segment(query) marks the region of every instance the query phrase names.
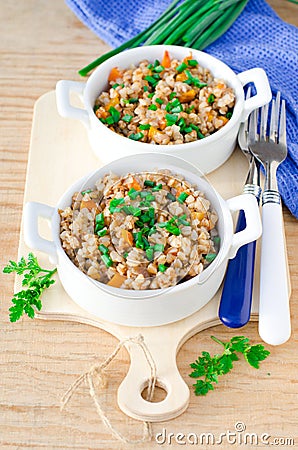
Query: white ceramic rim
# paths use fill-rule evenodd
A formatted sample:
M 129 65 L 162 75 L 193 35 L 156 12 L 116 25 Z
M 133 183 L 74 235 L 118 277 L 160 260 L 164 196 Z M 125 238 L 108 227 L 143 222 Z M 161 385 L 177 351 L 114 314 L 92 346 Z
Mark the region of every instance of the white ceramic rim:
M 99 78 L 102 71 L 108 67 L 116 67 L 119 60 L 126 56 L 135 55 L 140 56 L 138 60 L 144 59 L 144 53 L 146 50 L 149 54 L 157 51 L 161 53 L 159 57 L 162 58 L 162 53 L 166 50 L 175 54 L 182 52 L 186 57 L 191 51 L 193 56 L 200 64 L 203 59 L 202 66 L 208 69 L 213 73 L 211 66 L 216 66 L 222 68 L 230 74 L 230 78 L 225 77 L 224 79 L 230 87 L 233 87 L 236 97 L 235 105 L 232 116 L 228 123 L 213 134 L 204 138 L 203 140 L 197 140 L 189 143 L 175 144 L 171 145 L 171 153 L 183 149 L 197 149 L 201 142 L 212 144 L 214 141 L 219 140 L 233 128 L 241 119 L 244 103 L 244 93 L 242 84 L 233 70 L 223 62 L 216 58 L 206 53 L 187 47 L 183 47 L 171 45 L 154 45 L 152 46 L 144 46 L 126 50 L 110 58 L 99 66 L 95 70 L 91 75 L 86 84 L 83 95 L 83 99 L 85 107 L 93 126 L 108 132 L 113 133 L 113 138 L 118 139 L 120 146 L 124 139 L 129 139 L 110 130 L 102 123 L 97 118 L 93 110 L 95 98 L 90 101 L 89 96 L 92 84 Z M 136 142 L 131 139 L 132 148 L 136 147 L 137 154 L 141 144 L 144 148 L 148 148 L 148 143 Z M 158 145 L 158 151 L 164 152 L 169 151 L 169 145 Z M 96 94 L 99 95 L 101 91 Z M 206 65 L 205 61 L 208 61 Z

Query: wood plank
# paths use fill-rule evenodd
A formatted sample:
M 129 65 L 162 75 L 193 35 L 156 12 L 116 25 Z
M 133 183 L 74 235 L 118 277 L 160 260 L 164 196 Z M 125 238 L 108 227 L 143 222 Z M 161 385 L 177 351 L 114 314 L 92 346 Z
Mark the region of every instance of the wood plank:
M 59 399 L 76 376 L 88 369 L 91 363 L 105 358 L 115 347 L 117 340 L 107 333 L 89 326 L 75 323 L 31 321 L 27 319 L 13 325 L 9 323 L 7 314 L 13 289 L 13 277 L 1 275 L 2 308 L 0 332 L 2 356 L 0 362 L 2 378 L 0 396 L 0 443 L 2 449 L 118 449 L 132 448 L 118 443 L 102 425 L 88 396 L 87 388 L 82 386 L 63 414 L 58 410 Z M 43 94 L 54 88 L 58 79 L 80 80 L 77 70 L 109 48 L 75 18 L 64 2 L 53 0 L 50 5 L 46 0 L 28 0 L 24 2 L 5 1 L 1 6 L 2 36 L 0 46 L 1 63 L 0 88 L 1 95 L 0 148 L 1 171 L 0 180 L 0 219 L 1 241 L 0 267 L 4 266 L 8 259 L 16 259 L 21 218 L 26 170 L 34 102 Z M 188 410 L 180 417 L 164 424 L 154 424 L 154 434 L 166 427 L 169 432 L 209 432 L 218 433 L 233 430 L 236 421 L 244 421 L 247 432 L 266 432 L 272 436 L 295 437 L 297 446 L 297 319 L 298 258 L 297 253 L 297 221 L 284 209 L 285 227 L 293 292 L 291 304 L 293 331 L 292 339 L 283 347 L 271 348 L 272 355 L 259 371 L 253 371 L 243 362 L 239 362 L 234 372 L 222 379 L 216 391 L 205 398 L 197 398 L 192 394 Z M 141 433 L 140 425 L 120 412 L 116 405 L 116 391 L 129 366 L 127 351 L 122 350 L 117 359 L 110 367 L 109 390 L 102 394 L 104 405 L 115 426 L 126 435 L 132 437 Z M 218 346 L 210 340 L 211 333 L 225 340 L 236 333 L 220 326 L 198 334 L 185 343 L 178 354 L 178 369 L 191 388 L 188 364 L 196 358 L 202 348 L 216 353 Z M 298 25 L 297 6 L 282 0 L 267 0 L 285 21 Z M 242 331 L 255 342 L 259 342 L 256 325 L 252 322 Z M 153 442 L 141 448 L 155 448 L 157 444 Z M 172 444 L 171 448 L 182 447 Z

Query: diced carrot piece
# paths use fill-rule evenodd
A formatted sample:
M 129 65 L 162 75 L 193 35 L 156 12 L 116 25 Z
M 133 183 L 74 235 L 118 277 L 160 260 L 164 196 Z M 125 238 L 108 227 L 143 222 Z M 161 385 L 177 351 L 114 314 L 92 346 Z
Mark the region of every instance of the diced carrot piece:
M 123 77 L 122 76 L 122 72 L 117 68 L 119 67 L 115 67 L 111 69 L 108 79 L 109 82 L 113 81 L 114 82 L 119 78 Z
M 224 123 L 224 125 L 230 120 L 224 116 L 218 116 L 218 119 L 222 120 Z
M 98 210 L 96 203 L 92 200 L 85 200 L 87 201 L 82 200 L 80 204 L 80 210 L 84 209 L 82 208 L 87 208 L 90 212 L 93 209 Z
M 167 50 L 165 50 L 161 64 L 164 68 L 169 68 L 171 65 L 171 61 L 169 53 Z
M 104 118 L 104 119 L 108 117 L 108 115 L 109 115 L 107 111 L 106 111 L 102 108 L 100 108 L 96 110 L 96 116 L 99 118 Z
M 141 190 L 141 186 L 140 185 L 135 178 L 134 180 L 133 178 L 133 182 L 130 184 L 130 189 L 132 188 L 136 190 Z
M 119 96 L 117 96 L 113 98 L 105 105 L 106 112 L 107 111 L 111 108 L 109 107 L 114 107 L 119 104 Z
M 111 278 L 107 284 L 108 285 L 114 287 L 120 288 L 122 284 L 123 284 L 126 279 L 127 278 L 118 273 L 114 273 L 116 274 Z
M 121 232 L 122 237 L 126 243 L 127 242 L 131 247 L 133 244 L 133 236 L 131 232 L 125 229 L 122 229 Z
M 218 83 L 216 87 L 219 89 L 221 89 L 225 88 L 225 84 L 221 83 Z
M 207 118 L 208 122 L 211 122 L 213 119 L 213 114 L 210 112 L 209 111 Z
M 166 127 L 166 120 L 164 119 L 160 119 L 158 123 L 160 130 L 164 130 Z
M 148 137 L 151 141 L 152 140 L 154 136 L 158 131 L 155 127 L 151 126 L 148 133 Z
M 192 101 L 195 98 L 196 94 L 195 90 L 193 89 L 190 90 L 183 93 L 178 97 L 181 103 L 186 102 Z
M 191 215 L 192 219 L 196 219 L 200 221 L 205 217 L 205 213 L 203 212 L 192 212 Z
M 192 52 L 190 52 L 190 55 L 184 58 L 183 61 L 183 62 L 187 64 L 189 62 L 187 61 L 193 59 Z
M 178 74 L 177 73 L 176 80 L 176 81 L 180 81 L 182 82 L 186 80 L 187 80 L 187 75 L 183 72 Z

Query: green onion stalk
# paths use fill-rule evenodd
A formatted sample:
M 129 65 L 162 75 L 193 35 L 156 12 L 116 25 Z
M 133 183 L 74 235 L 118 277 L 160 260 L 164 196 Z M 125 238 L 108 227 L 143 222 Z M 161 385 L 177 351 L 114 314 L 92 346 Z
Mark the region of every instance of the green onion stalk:
M 180 0 L 174 0 L 158 19 L 147 28 L 135 36 L 118 47 L 106 53 L 95 60 L 79 71 L 79 75 L 86 76 L 92 70 L 111 57 L 127 49 L 134 48 L 143 45 L 153 45 L 162 44 L 177 45 L 194 48 L 200 50 L 204 49 L 222 35 L 233 23 L 247 4 L 248 0 L 185 0 L 179 3 Z
M 178 0 L 173 0 L 172 2 L 159 18 L 146 29 L 118 47 L 104 54 L 77 72 L 82 76 L 87 76 L 89 72 L 111 57 L 127 49 L 135 48 L 142 45 L 151 45 L 164 44 L 190 47 L 198 50 L 202 50 L 211 44 L 227 31 L 237 18 L 245 7 L 249 0 L 185 0 L 181 2 Z M 290 2 L 298 4 L 298 0 L 287 0 Z

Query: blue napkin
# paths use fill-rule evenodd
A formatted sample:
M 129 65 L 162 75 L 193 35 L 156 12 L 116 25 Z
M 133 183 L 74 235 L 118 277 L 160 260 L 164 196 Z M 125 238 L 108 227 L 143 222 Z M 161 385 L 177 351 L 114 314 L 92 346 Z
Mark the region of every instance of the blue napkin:
M 241 72 L 254 67 L 261 67 L 267 72 L 273 94 L 280 90 L 283 98 L 287 105 L 287 126 L 288 154 L 287 158 L 279 167 L 277 174 L 280 191 L 284 202 L 294 216 L 298 219 L 298 71 L 298 28 L 282 21 L 264 0 L 250 0 L 242 13 L 227 32 L 204 51 L 222 60 L 237 73 Z M 66 0 L 67 5 L 72 9 L 79 19 L 101 38 L 113 47 L 118 46 L 149 26 L 164 10 L 172 0 L 109 0 L 109 2 L 102 0 Z

